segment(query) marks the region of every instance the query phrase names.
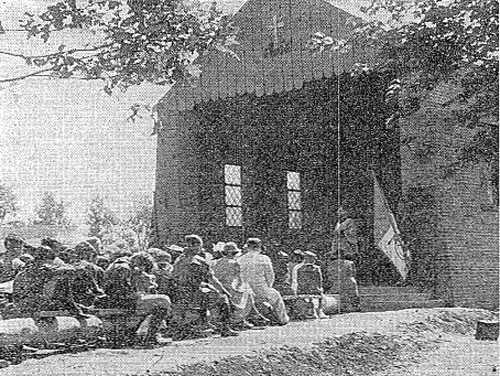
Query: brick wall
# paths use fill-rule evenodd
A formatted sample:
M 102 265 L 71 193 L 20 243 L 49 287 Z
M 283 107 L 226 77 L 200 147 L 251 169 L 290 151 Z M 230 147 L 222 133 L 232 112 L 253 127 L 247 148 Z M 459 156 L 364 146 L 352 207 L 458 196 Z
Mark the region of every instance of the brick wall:
M 339 186 L 341 202 L 350 208 L 359 222 L 362 249 L 372 247 L 372 187 L 370 167 L 379 167 L 387 172 L 386 183 L 394 176 L 393 164 L 399 165 L 399 157 L 393 161 L 394 143 L 388 148 L 381 148 L 385 142 L 371 138 L 381 124 L 373 115 L 367 121 L 362 118 L 367 112 L 347 104 L 341 115 L 340 171 L 337 170 L 338 133 L 336 96 L 331 93 L 337 87 L 333 79 L 309 84 L 302 90 L 277 95 L 260 97 L 249 95 L 222 101 L 211 101 L 173 118 L 170 113 L 161 114 L 164 124 L 158 142 L 157 175 L 155 200 L 158 230 L 164 243 L 179 243 L 183 234 L 197 231 L 208 243 L 232 240 L 241 243 L 247 236 L 258 236 L 267 241 L 276 240 L 287 250 L 293 248 L 315 248 L 319 253 L 328 251 L 331 240 L 331 232 L 335 224 Z M 225 220 L 224 183 L 223 169 L 225 163 L 242 165 L 244 228 L 226 227 Z M 303 220 L 303 230 L 289 230 L 288 225 L 286 175 L 287 170 L 300 172 L 302 180 Z M 352 96 L 366 96 L 367 90 L 361 89 Z M 356 104 L 366 104 L 368 100 L 358 97 Z M 395 191 L 399 191 L 399 179 Z
M 420 249 L 411 251 L 418 256 L 435 254 L 436 268 L 436 295 L 446 299 L 452 305 L 492 308 L 498 307 L 499 284 L 498 208 L 491 204 L 483 169 L 480 165 L 471 165 L 462 167 L 445 175 L 447 165 L 455 161 L 457 148 L 472 135 L 470 130 L 456 125 L 452 117 L 452 108 L 444 106 L 459 90 L 451 84 L 442 84 L 427 99 L 417 113 L 403 122 L 401 133 L 403 139 L 410 137 L 410 143 L 401 145 L 403 193 L 408 198 L 412 192 L 424 192 L 434 199 L 428 205 L 418 209 L 413 203 L 406 203 L 406 208 L 413 208 L 413 213 L 406 213 L 406 217 L 416 222 L 422 211 L 432 220 L 432 226 L 422 225 L 415 235 L 419 238 Z M 423 277 L 422 271 L 416 271 L 415 275 Z

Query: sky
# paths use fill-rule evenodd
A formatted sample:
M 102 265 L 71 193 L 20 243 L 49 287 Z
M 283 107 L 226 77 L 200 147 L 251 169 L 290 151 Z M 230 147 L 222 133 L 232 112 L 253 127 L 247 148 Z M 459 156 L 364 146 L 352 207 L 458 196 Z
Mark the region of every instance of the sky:
M 0 84 L 0 182 L 10 185 L 17 196 L 20 209 L 17 219 L 28 219 L 34 217 L 34 209 L 39 203 L 44 192 L 51 191 L 59 198 L 69 203 L 69 212 L 75 223 L 82 224 L 87 203 L 96 194 L 106 197 L 109 206 L 121 215 L 127 215 L 134 201 L 147 197 L 151 198 L 154 187 L 156 137 L 150 136 L 154 121 L 146 114 L 135 122 L 127 121 L 130 106 L 136 102 L 155 104 L 167 90 L 163 87 L 145 86 L 134 88 L 126 93 L 110 97 L 102 91 L 102 83 L 77 80 L 62 80 L 42 78 L 32 78 L 10 85 Z M 70 46 L 91 37 L 87 32 L 64 33 L 45 45 L 37 40 L 26 40 L 24 33 L 12 31 L 0 35 L 0 50 L 15 52 L 34 53 L 54 51 L 61 42 Z M 4 28 L 9 30 L 17 28 L 17 21 L 25 11 L 39 9 L 52 1 L 0 0 L 0 19 Z M 28 72 L 22 60 L 0 55 L 0 77 L 5 78 Z
M 130 106 L 136 102 L 153 105 L 166 93 L 166 88 L 149 85 L 133 88 L 123 94 L 109 96 L 102 91 L 102 83 L 77 80 L 67 80 L 40 78 L 31 78 L 12 84 L 0 84 L 0 182 L 10 186 L 17 196 L 20 209 L 16 219 L 25 220 L 34 218 L 34 212 L 45 191 L 51 191 L 69 204 L 69 215 L 77 225 L 83 225 L 85 211 L 90 198 L 97 194 L 105 197 L 109 207 L 122 216 L 129 212 L 135 201 L 145 198 L 151 198 L 154 189 L 156 137 L 150 136 L 154 121 L 147 115 L 133 123 L 127 120 Z M 45 43 L 34 39 L 27 40 L 23 32 L 9 31 L 0 35 L 0 50 L 28 54 L 54 52 L 59 44 L 64 44 L 68 47 L 77 46 L 83 40 L 90 41 L 94 37 L 87 31 L 64 32 Z M 6 30 L 18 29 L 18 21 L 26 11 L 38 12 L 55 0 L 0 0 L 0 20 Z M 0 55 L 0 78 L 12 77 L 30 71 L 21 59 Z M 234 12 L 243 4 L 245 0 L 223 0 L 223 10 Z M 359 8 L 360 0 L 331 0 L 334 4 L 341 3 L 344 9 L 355 10 Z

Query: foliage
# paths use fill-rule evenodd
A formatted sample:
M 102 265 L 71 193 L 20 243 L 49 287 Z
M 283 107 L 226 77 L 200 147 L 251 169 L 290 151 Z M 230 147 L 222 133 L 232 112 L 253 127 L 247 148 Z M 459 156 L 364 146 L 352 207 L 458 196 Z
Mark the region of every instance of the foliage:
M 137 251 L 146 249 L 151 231 L 152 205 L 148 200 L 140 200 L 135 203 L 129 215 L 125 219 L 121 219 L 108 208 L 106 207 L 104 199 L 100 196 L 95 196 L 90 203 L 87 214 L 87 223 L 90 227 L 89 232 L 89 236 L 96 236 L 100 238 L 104 245 L 114 245 L 121 249 L 132 249 Z
M 70 222 L 67 216 L 67 204 L 62 199 L 58 202 L 53 192 L 45 192 L 42 198 L 41 205 L 36 209 L 37 218 L 34 222 L 34 224 L 41 225 L 52 225 L 69 226 Z
M 18 209 L 17 204 L 16 197 L 11 188 L 4 184 L 0 184 L 0 224 L 2 224 L 7 216 L 8 215 L 15 214 Z
M 102 239 L 106 233 L 110 232 L 113 227 L 119 223 L 119 219 L 105 204 L 104 198 L 96 194 L 91 200 L 88 207 L 87 214 L 87 218 L 86 222 L 89 227 L 89 231 L 88 235 L 98 237 Z
M 463 162 L 498 161 L 498 133 L 498 27 L 499 5 L 497 0 L 371 0 L 363 10 L 369 16 L 380 21 L 351 20 L 356 26 L 355 31 L 348 40 L 339 41 L 318 32 L 311 42 L 313 48 L 320 49 L 362 45 L 375 50 L 377 65 L 370 68 L 389 73 L 397 78 L 387 90 L 386 102 L 394 114 L 388 119 L 388 126 L 399 118 L 418 109 L 420 100 L 441 81 L 452 81 L 462 88 L 458 97 L 452 101 L 454 105 L 460 105 L 454 114 L 458 124 L 475 130 L 475 135 L 469 144 L 464 145 L 459 155 Z
M 21 23 L 22 28 L 27 31 L 28 37 L 38 37 L 46 41 L 55 33 L 65 30 L 76 29 L 88 29 L 97 36 L 100 42 L 82 47 L 70 48 L 61 44 L 57 51 L 45 55 L 31 56 L 6 52 L 0 53 L 24 58 L 25 62 L 40 69 L 29 76 L 41 75 L 47 72 L 54 77 L 67 78 L 73 77 L 106 80 L 104 90 L 110 95 L 115 87 L 123 91 L 130 86 L 148 82 L 160 85 L 170 84 L 176 80 L 198 74 L 200 69 L 192 62 L 196 57 L 213 47 L 226 51 L 233 40 L 231 36 L 232 32 L 226 17 L 213 6 L 201 6 L 195 3 L 178 0 L 63 0 L 49 7 L 39 15 L 26 13 L 27 19 Z M 18 78 L 14 78 L 2 81 L 13 81 Z
M 128 219 L 124 222 L 127 228 L 134 234 L 137 241 L 137 246 L 142 250 L 146 248 L 148 243 L 149 238 L 151 234 L 152 218 L 153 206 L 150 200 L 144 199 L 134 204 L 134 208 Z

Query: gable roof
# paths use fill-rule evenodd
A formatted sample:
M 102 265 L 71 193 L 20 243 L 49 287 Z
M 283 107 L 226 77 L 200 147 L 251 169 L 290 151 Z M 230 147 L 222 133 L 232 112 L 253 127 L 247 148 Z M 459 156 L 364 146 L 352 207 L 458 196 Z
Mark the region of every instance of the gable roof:
M 259 96 L 302 88 L 304 83 L 350 70 L 356 62 L 371 62 L 372 56 L 366 51 L 350 49 L 346 52 L 332 52 L 312 53 L 306 44 L 315 32 L 322 32 L 336 39 L 346 38 L 350 32 L 346 20 L 353 15 L 337 5 L 348 1 L 337 0 L 226 0 L 222 5 L 228 13 L 235 11 L 232 19 L 239 31 L 236 37 L 238 44 L 231 47 L 237 57 L 215 50 L 196 59 L 202 70 L 201 75 L 190 82 L 177 82 L 158 104 L 157 108 L 161 119 L 165 120 L 178 113 L 192 108 L 196 103 L 227 98 L 248 93 L 253 93 Z

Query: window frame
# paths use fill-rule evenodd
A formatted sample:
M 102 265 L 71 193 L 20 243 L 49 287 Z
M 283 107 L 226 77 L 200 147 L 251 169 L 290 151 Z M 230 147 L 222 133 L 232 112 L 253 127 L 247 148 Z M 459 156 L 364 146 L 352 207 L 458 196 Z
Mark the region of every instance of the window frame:
M 286 170 L 286 187 L 287 205 L 288 225 L 288 229 L 292 231 L 299 231 L 303 229 L 303 202 L 302 179 L 302 175 L 300 171 L 296 171 Z M 298 224 L 295 225 L 292 223 L 298 219 Z M 294 178 L 290 178 L 294 175 L 296 175 L 296 180 L 294 183 Z M 291 198 L 295 196 L 299 199 L 292 200 Z
M 223 166 L 224 199 L 225 216 L 226 226 L 232 228 L 243 228 L 243 206 L 242 183 L 242 167 L 241 165 L 225 163 Z M 232 201 L 227 198 L 234 198 L 228 192 L 227 188 L 238 189 L 239 193 L 239 204 L 229 203 Z M 236 182 L 234 182 L 232 177 L 227 173 L 227 167 L 237 167 L 239 170 L 239 175 L 237 178 Z M 230 217 L 230 210 L 238 210 L 239 214 L 237 217 Z M 236 225 L 229 220 L 235 219 L 239 217 Z

